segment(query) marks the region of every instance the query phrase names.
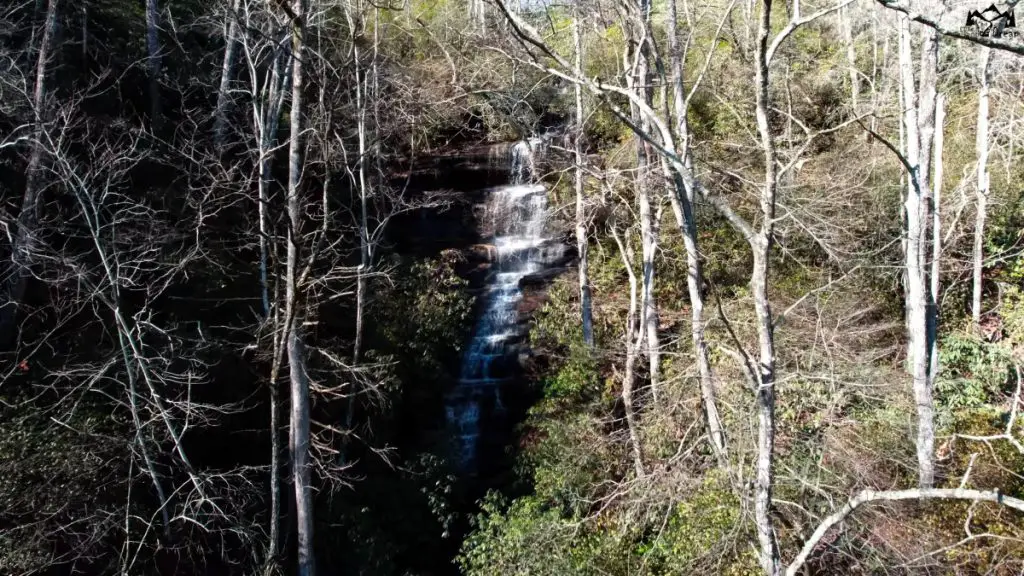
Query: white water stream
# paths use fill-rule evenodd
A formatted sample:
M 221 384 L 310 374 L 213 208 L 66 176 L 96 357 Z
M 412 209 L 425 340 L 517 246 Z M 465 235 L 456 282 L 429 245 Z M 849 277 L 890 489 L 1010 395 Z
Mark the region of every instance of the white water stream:
M 545 186 L 531 182 L 534 176 L 534 154 L 542 141 L 536 139 L 516 143 L 509 151 L 510 184 L 488 190 L 483 227 L 494 232 L 489 241 L 494 247 L 495 259 L 492 263 L 485 291 L 482 311 L 463 357 L 460 378 L 456 387 L 446 398 L 447 420 L 456 441 L 458 464 L 464 468 L 472 468 L 477 460 L 482 423 L 489 415 L 504 413 L 501 398 L 501 387 L 513 383 L 526 330 L 519 309 L 522 298 L 520 282 L 526 276 L 540 271 L 562 256 L 564 247 L 547 236 L 548 202 Z

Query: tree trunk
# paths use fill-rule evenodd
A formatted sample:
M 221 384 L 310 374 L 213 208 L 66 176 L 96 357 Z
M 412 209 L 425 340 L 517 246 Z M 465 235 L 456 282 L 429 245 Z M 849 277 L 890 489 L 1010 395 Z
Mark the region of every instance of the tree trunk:
M 979 70 L 979 82 L 976 142 L 977 165 L 976 212 L 974 231 L 974 241 L 972 257 L 972 297 L 971 306 L 972 322 L 976 331 L 981 328 L 984 250 L 984 230 L 987 214 L 987 204 L 990 191 L 989 186 L 988 160 L 989 154 L 989 94 L 991 49 L 982 47 L 980 55 Z
M 160 16 L 157 0 L 146 0 L 146 32 L 147 54 L 147 69 L 149 84 L 150 108 L 150 124 L 153 131 L 157 130 L 160 123 L 161 109 L 159 79 L 161 72 L 161 59 L 159 39 Z
M 759 379 L 756 399 L 758 422 L 755 493 L 755 517 L 762 568 L 767 576 L 776 576 L 779 572 L 779 557 L 771 511 L 772 504 L 775 421 L 775 368 L 773 322 L 768 293 L 768 277 L 770 253 L 773 241 L 776 195 L 778 179 L 777 151 L 768 116 L 771 106 L 769 90 L 769 66 L 767 47 L 771 18 L 771 0 L 763 0 L 756 49 L 755 73 L 756 105 L 755 115 L 764 156 L 765 178 L 760 200 L 761 218 L 761 231 L 750 241 L 754 256 L 750 283 L 755 309 L 759 348 Z
M 313 502 L 311 485 L 309 380 L 306 368 L 305 353 L 301 332 L 303 324 L 299 298 L 299 245 L 302 240 L 301 227 L 303 213 L 300 196 L 300 179 L 302 171 L 301 147 L 303 94 L 304 0 L 295 0 L 293 9 L 295 17 L 292 22 L 292 97 L 291 101 L 287 209 L 289 224 L 286 269 L 286 327 L 291 399 L 290 426 L 290 447 L 297 522 L 297 572 L 299 576 L 312 576 L 314 572 L 313 527 Z
M 622 398 L 635 471 L 638 477 L 643 477 L 645 473 L 643 462 L 642 451 L 633 401 L 633 391 L 635 383 L 635 367 L 637 356 L 643 344 L 645 333 L 643 326 L 638 326 L 637 301 L 637 279 L 634 270 L 634 259 L 632 251 L 628 244 L 628 236 L 624 242 L 618 233 L 613 222 L 610 227 L 612 236 L 617 245 L 628 276 L 630 288 L 630 300 L 625 337 L 626 356 L 622 389 Z
M 929 337 L 931 344 L 929 379 L 933 384 L 936 380 L 938 369 L 937 328 L 942 246 L 941 225 L 941 196 L 944 173 L 943 157 L 944 143 L 945 94 L 939 94 L 936 99 L 934 151 L 934 171 L 932 201 L 933 199 L 932 222 L 932 255 L 930 285 L 930 299 L 935 307 L 935 315 L 931 333 Z
M 900 64 L 904 101 L 904 125 L 906 136 L 905 158 L 912 168 L 907 178 L 908 184 L 905 203 L 907 246 L 905 260 L 907 279 L 906 304 L 908 319 L 908 353 L 918 416 L 918 431 L 916 445 L 919 470 L 919 485 L 924 488 L 931 486 L 934 480 L 934 432 L 932 390 L 929 378 L 928 299 L 922 262 L 922 220 L 924 213 L 922 206 L 922 191 L 924 187 L 921 160 L 923 156 L 921 148 L 922 140 L 914 84 L 909 19 L 900 15 Z
M 856 64 L 856 54 L 853 33 L 852 34 L 853 22 L 853 17 L 851 13 L 852 7 L 848 6 L 842 10 L 839 17 L 841 30 L 845 45 L 849 79 L 851 87 L 851 105 L 855 115 L 859 107 L 860 92 L 859 87 L 859 74 Z
M 272 244 L 271 228 L 268 216 L 272 178 L 273 150 L 276 145 L 279 120 L 289 76 L 288 69 L 290 56 L 287 49 L 275 39 L 274 55 L 268 85 L 259 86 L 257 74 L 252 74 L 253 94 L 261 95 L 258 102 L 254 100 L 252 112 L 257 141 L 259 170 L 257 208 L 258 214 L 260 260 L 259 264 L 260 280 L 260 293 L 265 320 L 274 323 L 273 358 L 268 385 L 269 389 L 271 450 L 270 481 L 270 511 L 267 556 L 268 565 L 276 563 L 280 545 L 281 483 L 280 395 L 278 377 L 282 360 L 280 314 L 272 309 L 268 275 Z
M 366 292 L 366 273 L 370 265 L 370 254 L 368 220 L 368 190 L 366 174 L 366 106 L 364 90 L 364 78 L 360 78 L 359 50 L 357 46 L 354 53 L 356 76 L 356 93 L 358 148 L 357 172 L 360 203 L 359 237 L 360 241 L 360 263 L 357 274 L 355 333 L 353 351 L 353 363 L 359 363 L 362 354 L 363 322 Z
M 88 64 L 89 60 L 88 53 L 89 42 L 88 21 L 89 21 L 88 10 L 89 0 L 81 0 L 80 10 L 81 12 L 81 26 L 80 30 L 81 54 L 82 60 L 81 64 L 83 69 L 88 69 Z
M 40 180 L 43 172 L 43 142 L 44 124 L 48 116 L 46 109 L 47 87 L 47 66 L 55 41 L 59 0 L 48 0 L 42 35 L 38 50 L 33 97 L 33 134 L 26 174 L 26 183 L 18 216 L 16 234 L 11 246 L 12 271 L 7 291 L 8 301 L 0 310 L 0 337 L 5 345 L 15 342 L 17 338 L 18 309 L 22 302 L 31 277 L 30 270 L 34 244 L 42 208 Z
M 691 312 L 691 337 L 698 370 L 703 410 L 710 440 L 719 462 L 726 463 L 727 455 L 724 430 L 717 407 L 717 393 L 704 331 L 703 308 L 703 282 L 694 209 L 695 192 L 692 186 L 686 186 L 685 181 L 674 173 L 673 177 L 675 192 L 669 199 L 683 239 L 687 260 L 687 286 Z M 669 0 L 668 5 L 667 31 L 669 39 L 670 71 L 675 118 L 674 128 L 678 152 L 692 178 L 692 157 L 690 152 L 687 115 L 688 109 L 683 83 L 684 59 L 677 31 L 677 8 L 675 0 Z
M 588 274 L 588 246 L 587 227 L 584 198 L 584 172 L 583 168 L 584 158 L 582 147 L 585 120 L 583 107 L 582 88 L 577 82 L 574 86 L 576 131 L 573 138 L 575 167 L 574 174 L 574 188 L 576 199 L 575 229 L 579 263 L 578 268 L 582 329 L 584 343 L 591 349 L 594 345 L 592 310 L 592 297 Z M 580 29 L 580 11 L 577 5 L 577 12 L 574 19 L 572 32 L 575 50 L 575 72 L 578 76 L 582 74 L 582 54 L 583 50 Z
M 215 149 L 218 153 L 222 150 L 227 122 L 227 115 L 230 104 L 230 87 L 234 72 L 234 65 L 238 44 L 237 38 L 238 22 L 238 16 L 241 0 L 234 0 L 231 4 L 227 18 L 227 24 L 225 36 L 225 45 L 220 82 L 214 116 L 214 141 Z
M 657 247 L 657 224 L 651 209 L 650 183 L 648 174 L 651 164 L 652 151 L 648 143 L 638 136 L 636 140 L 637 154 L 637 192 L 641 230 L 641 308 L 640 317 L 641 325 L 646 332 L 646 350 L 648 355 L 650 384 L 653 402 L 659 403 L 660 387 L 660 341 L 658 333 L 658 310 L 654 286 L 656 277 L 655 258 Z M 637 89 L 645 104 L 650 108 L 652 100 L 649 53 L 645 44 L 638 46 Z M 639 0 L 639 8 L 642 20 L 642 29 L 637 35 L 638 39 L 645 37 L 649 24 L 651 7 L 649 0 Z M 650 124 L 639 110 L 635 110 L 636 120 L 646 131 L 650 133 Z

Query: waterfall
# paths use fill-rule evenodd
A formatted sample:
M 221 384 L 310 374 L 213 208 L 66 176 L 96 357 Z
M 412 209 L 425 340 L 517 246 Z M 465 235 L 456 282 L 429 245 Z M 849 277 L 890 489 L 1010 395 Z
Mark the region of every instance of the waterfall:
M 505 410 L 502 401 L 502 387 L 514 385 L 526 334 L 525 322 L 519 310 L 523 295 L 519 284 L 528 275 L 540 272 L 563 255 L 564 245 L 546 236 L 548 206 L 545 186 L 532 182 L 535 174 L 535 156 L 543 143 L 539 138 L 515 143 L 508 151 L 510 184 L 488 190 L 482 225 L 489 234 L 494 256 L 487 279 L 479 318 L 464 354 L 458 383 L 446 399 L 447 421 L 456 442 L 456 462 L 464 469 L 474 469 L 483 427 L 489 418 L 502 416 Z

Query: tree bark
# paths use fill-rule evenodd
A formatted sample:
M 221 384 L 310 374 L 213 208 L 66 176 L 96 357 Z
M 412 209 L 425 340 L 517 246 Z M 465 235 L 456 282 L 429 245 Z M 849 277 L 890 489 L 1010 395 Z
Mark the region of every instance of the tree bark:
M 575 168 L 574 173 L 574 188 L 576 200 L 575 228 L 578 256 L 578 272 L 583 340 L 588 348 L 593 348 L 594 342 L 592 308 L 592 296 L 588 273 L 588 246 L 587 227 L 584 196 L 584 159 L 582 141 L 584 137 L 584 125 L 585 121 L 583 104 L 582 87 L 575 83 L 574 90 L 576 124 L 573 139 Z M 582 76 L 582 57 L 583 49 L 580 28 L 581 9 L 577 6 L 572 29 L 575 53 L 574 61 L 575 73 Z
M 768 114 L 770 109 L 768 37 L 771 29 L 771 0 L 763 0 L 755 56 L 755 116 L 764 156 L 765 177 L 760 199 L 761 223 L 760 231 L 750 241 L 753 252 L 753 264 L 750 283 L 754 302 L 759 348 L 759 378 L 756 399 L 758 423 L 755 493 L 755 520 L 760 551 L 760 561 L 766 576 L 776 576 L 779 572 L 779 557 L 771 511 L 772 503 L 775 426 L 775 365 L 773 323 L 768 291 L 768 278 L 770 254 L 773 240 L 778 171 L 776 144 L 770 127 Z M 793 19 L 799 16 L 799 3 L 795 1 Z
M 908 353 L 918 416 L 918 431 L 916 445 L 919 473 L 919 486 L 923 488 L 931 487 L 934 480 L 934 413 L 931 382 L 929 378 L 929 355 L 931 348 L 928 336 L 929 328 L 929 299 L 926 287 L 923 254 L 924 217 L 923 196 L 926 180 L 923 176 L 923 147 L 924 135 L 921 127 L 931 121 L 922 122 L 914 84 L 909 18 L 900 16 L 900 65 L 904 103 L 904 127 L 906 135 L 905 157 L 910 166 L 905 203 L 907 247 L 905 257 L 905 265 L 907 277 L 906 306 L 908 318 Z
M 30 267 L 42 207 L 41 188 L 44 148 L 43 144 L 44 124 L 48 116 L 46 108 L 47 88 L 47 66 L 55 41 L 59 0 L 48 0 L 42 34 L 38 50 L 35 73 L 35 84 L 33 94 L 33 137 L 31 141 L 29 159 L 26 169 L 26 182 L 17 221 L 16 234 L 11 246 L 12 273 L 8 284 L 6 304 L 0 308 L 0 337 L 5 345 L 12 343 L 17 339 L 18 310 L 24 298 L 26 289 L 31 278 Z
M 938 311 L 939 300 L 942 244 L 941 225 L 941 197 L 944 173 L 943 157 L 944 143 L 945 95 L 940 93 L 937 97 L 936 102 L 935 122 L 936 126 L 933 151 L 934 155 L 933 164 L 934 170 L 932 199 L 933 203 L 932 218 L 932 255 L 930 285 L 930 299 L 935 308 L 934 321 L 932 325 L 933 330 L 929 336 L 931 346 L 929 378 L 932 383 L 936 381 L 939 365 L 937 331 Z
M 979 59 L 979 82 L 976 142 L 977 165 L 976 212 L 974 231 L 974 241 L 972 257 L 972 298 L 971 305 L 972 323 L 976 331 L 980 330 L 982 299 L 984 252 L 984 231 L 987 214 L 987 207 L 990 190 L 989 185 L 988 161 L 989 153 L 989 94 L 991 49 L 982 47 Z
M 302 208 L 300 196 L 300 181 L 303 167 L 301 146 L 302 122 L 305 0 L 295 0 L 293 7 L 294 17 L 292 23 L 292 97 L 291 101 L 287 209 L 289 223 L 286 268 L 286 316 L 287 346 L 291 399 L 290 426 L 290 447 L 297 522 L 297 572 L 299 576 L 314 576 L 313 526 L 313 505 L 310 463 L 310 424 L 309 385 L 302 334 L 302 317 L 298 281 L 300 272 L 299 249 L 302 238 Z

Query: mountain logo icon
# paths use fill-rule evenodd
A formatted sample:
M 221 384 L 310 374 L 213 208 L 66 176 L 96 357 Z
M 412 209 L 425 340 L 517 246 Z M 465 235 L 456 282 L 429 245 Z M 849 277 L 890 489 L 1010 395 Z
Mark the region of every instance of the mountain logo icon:
M 1008 8 L 1004 11 L 1001 11 L 993 4 L 981 11 L 973 10 L 968 13 L 966 27 L 977 30 L 977 33 L 982 36 L 999 36 L 1003 34 L 1006 29 L 1015 28 L 1015 16 L 1012 8 Z

